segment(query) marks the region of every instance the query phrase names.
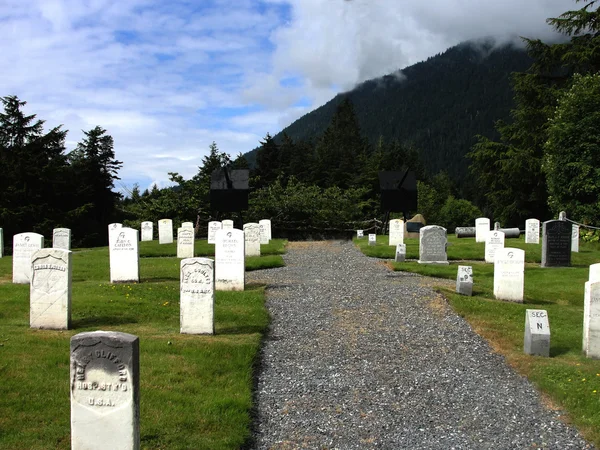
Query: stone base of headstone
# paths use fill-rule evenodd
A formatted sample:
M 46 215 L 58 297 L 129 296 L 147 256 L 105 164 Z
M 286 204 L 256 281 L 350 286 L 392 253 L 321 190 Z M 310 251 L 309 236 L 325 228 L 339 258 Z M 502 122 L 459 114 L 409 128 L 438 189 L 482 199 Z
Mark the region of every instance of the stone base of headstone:
M 550 343 L 550 330 L 547 311 L 545 310 L 533 310 L 527 309 L 526 312 L 525 331 L 524 336 L 524 350 L 525 354 L 549 357 Z

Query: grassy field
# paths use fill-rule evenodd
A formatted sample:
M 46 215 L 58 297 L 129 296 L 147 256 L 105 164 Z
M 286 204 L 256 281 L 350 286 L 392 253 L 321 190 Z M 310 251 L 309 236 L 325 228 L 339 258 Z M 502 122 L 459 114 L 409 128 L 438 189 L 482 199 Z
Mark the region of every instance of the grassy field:
M 524 244 L 524 238 L 505 240 L 505 246 L 524 249 L 526 261 L 524 293 L 525 299 L 523 304 L 498 301 L 493 298 L 493 264 L 484 264 L 484 244 L 475 242 L 474 238 L 459 239 L 449 235 L 448 256 L 450 262 L 449 266 L 421 265 L 414 261 L 402 263 L 391 262 L 390 266 L 395 269 L 456 281 L 457 265 L 472 265 L 474 284 L 472 297 L 458 295 L 447 283 L 440 283 L 438 290 L 444 294 L 455 311 L 469 322 L 475 331 L 487 339 L 495 350 L 504 355 L 509 363 L 520 373 L 528 377 L 540 390 L 549 404 L 567 412 L 564 420 L 577 426 L 586 438 L 600 447 L 600 360 L 586 359 L 582 353 L 582 335 L 584 284 L 588 280 L 589 265 L 600 261 L 600 248 L 598 244 L 580 243 L 580 253 L 572 253 L 572 268 L 540 268 L 541 244 Z M 551 333 L 550 359 L 523 354 L 523 340 L 526 309 L 544 309 L 548 311 Z M 377 246 L 368 246 L 367 238 L 354 241 L 364 253 L 370 256 L 393 259 L 395 248 L 388 245 L 388 236 L 378 236 Z M 407 259 L 418 259 L 418 239 L 406 239 Z
M 140 283 L 110 285 L 107 248 L 73 250 L 72 330 L 67 331 L 33 330 L 29 328 L 29 285 L 12 285 L 12 257 L 0 258 L 0 393 L 0 449 L 70 449 L 69 342 L 71 336 L 84 331 L 113 330 L 134 334 L 140 337 L 141 446 L 145 449 L 238 449 L 249 437 L 254 363 L 261 341 L 269 320 L 264 304 L 264 286 L 248 285 L 245 292 L 217 292 L 215 304 L 215 336 L 180 335 L 179 330 L 179 259 L 172 256 L 176 253 L 175 245 L 160 245 L 154 242 L 141 242 Z M 247 258 L 247 270 L 284 265 L 280 254 L 285 252 L 285 240 L 273 240 L 263 251 L 267 256 Z M 214 254 L 214 246 L 197 241 L 197 256 Z

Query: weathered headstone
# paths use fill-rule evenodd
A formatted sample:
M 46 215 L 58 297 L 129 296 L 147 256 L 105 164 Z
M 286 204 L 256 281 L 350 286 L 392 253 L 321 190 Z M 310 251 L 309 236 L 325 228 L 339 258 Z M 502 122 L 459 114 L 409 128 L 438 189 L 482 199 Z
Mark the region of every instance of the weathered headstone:
M 600 263 L 596 263 L 589 266 L 589 277 L 588 281 L 591 282 L 599 282 L 600 280 Z
M 42 235 L 35 233 L 21 233 L 13 236 L 13 259 L 12 263 L 13 269 L 13 274 L 12 281 L 16 284 L 29 284 L 31 277 L 31 258 L 34 253 L 44 247 L 44 238 Z
M 368 245 L 371 246 L 375 246 L 377 243 L 376 238 L 376 234 L 369 234 L 368 237 Z
M 263 219 L 259 221 L 259 223 L 261 231 L 261 239 L 260 243 L 263 244 L 268 244 L 272 238 L 271 221 L 270 219 Z
M 260 225 L 257 223 L 245 223 L 243 227 L 245 243 L 245 256 L 260 256 L 261 252 L 260 245 Z
M 357 238 L 364 238 L 364 230 L 357 230 Z
M 180 332 L 183 334 L 214 334 L 214 304 L 215 294 L 214 261 L 207 258 L 189 258 L 181 260 L 180 271 Z
M 145 221 L 141 223 L 141 241 L 152 241 L 153 239 L 153 222 L 149 221 Z
M 485 244 L 485 263 L 494 263 L 494 258 L 497 250 L 503 248 L 505 244 L 505 234 L 500 231 L 494 230 L 487 233 Z
M 585 283 L 584 306 L 583 331 L 583 351 L 586 357 L 600 359 L 600 282 L 593 282 L 589 281 Z
M 389 245 L 394 246 L 398 244 L 404 244 L 404 221 L 400 219 L 394 219 L 389 221 Z
M 472 266 L 465 266 L 459 265 L 458 267 L 456 283 L 456 292 L 460 294 L 470 296 L 472 295 L 473 281 L 473 275 Z
M 525 234 L 525 244 L 539 244 L 539 240 L 540 222 L 538 219 L 527 219 L 525 227 L 526 227 Z
M 222 224 L 222 229 L 232 229 L 234 228 L 234 224 L 233 220 L 226 219 L 221 222 Z
M 404 262 L 406 259 L 406 244 L 398 244 L 396 245 L 395 258 L 395 262 Z
M 490 231 L 490 222 L 489 218 L 477 218 L 475 221 L 476 237 L 476 242 L 484 242 L 488 232 Z
M 520 249 L 508 247 L 496 250 L 494 266 L 494 295 L 496 299 L 522 303 L 524 298 L 524 264 L 525 252 Z
M 571 265 L 571 252 L 572 228 L 569 222 L 561 220 L 551 220 L 543 223 L 542 230 L 542 248 L 541 267 L 565 267 Z
M 136 450 L 140 449 L 139 406 L 139 340 L 137 336 L 121 332 L 107 331 L 96 331 L 77 334 L 70 339 L 71 442 L 71 450 Z
M 194 258 L 194 246 L 195 242 L 194 237 L 195 233 L 193 228 L 187 227 L 180 227 L 177 232 L 177 258 Z
M 580 226 L 578 225 L 573 224 L 572 227 L 572 234 L 571 251 L 574 252 L 579 252 L 579 244 L 580 230 Z
M 231 291 L 243 291 L 245 282 L 245 252 L 244 231 L 237 229 L 221 229 L 216 232 L 215 257 L 215 286 L 216 290 Z
M 181 228 L 194 228 L 194 223 L 192 222 L 184 222 L 181 224 Z
M 418 263 L 423 264 L 448 264 L 446 249 L 447 245 L 447 240 L 446 229 L 440 226 L 434 225 L 433 225 L 420 228 L 420 243 L 419 248 L 420 254 Z
M 139 243 L 138 241 L 139 231 L 131 228 L 124 227 L 110 232 L 109 237 L 110 283 L 139 282 Z
M 173 243 L 173 230 L 172 219 L 162 219 L 158 221 L 159 239 L 159 244 L 168 244 Z
M 32 270 L 30 289 L 30 327 L 35 328 L 64 330 L 69 329 L 71 320 L 71 306 L 72 254 L 70 250 L 54 248 L 40 249 L 33 254 L 31 262 Z
M 548 318 L 547 310 L 537 310 L 527 309 L 526 314 L 524 340 L 524 352 L 525 354 L 549 357 L 550 343 L 550 328 Z
M 455 234 L 456 238 L 463 238 L 476 237 L 476 228 L 474 227 L 456 227 L 455 230 Z
M 69 250 L 71 249 L 71 230 L 67 228 L 55 228 L 53 231 L 53 243 L 52 248 L 55 248 Z
M 219 221 L 210 221 L 208 224 L 208 231 L 207 242 L 210 244 L 214 244 L 216 241 L 216 231 L 222 229 L 222 223 Z
M 496 231 L 501 229 L 501 225 L 500 222 L 495 222 L 494 225 L 494 230 L 496 230 Z
M 564 211 L 560 211 L 558 220 L 565 221 L 566 221 L 567 217 L 566 212 Z

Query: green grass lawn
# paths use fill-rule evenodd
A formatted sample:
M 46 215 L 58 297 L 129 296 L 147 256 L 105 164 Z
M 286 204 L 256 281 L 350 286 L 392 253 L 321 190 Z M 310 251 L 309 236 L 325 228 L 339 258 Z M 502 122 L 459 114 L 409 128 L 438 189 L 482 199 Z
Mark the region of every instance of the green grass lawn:
M 580 242 L 580 253 L 572 253 L 572 268 L 540 268 L 541 244 L 525 244 L 523 237 L 516 239 L 506 239 L 505 246 L 524 249 L 526 262 L 524 293 L 525 299 L 523 304 L 498 301 L 493 298 L 493 264 L 484 263 L 484 244 L 475 242 L 474 238 L 459 239 L 449 235 L 448 255 L 450 266 L 422 265 L 414 261 L 400 263 L 390 262 L 393 269 L 453 280 L 457 279 L 457 265 L 472 265 L 474 284 L 472 298 L 456 294 L 454 290 L 442 286 L 438 288 L 448 299 L 451 306 L 472 325 L 473 329 L 486 338 L 495 350 L 504 355 L 513 367 L 531 380 L 551 403 L 567 412 L 565 419 L 577 426 L 587 439 L 600 446 L 600 360 L 586 359 L 582 353 L 582 340 L 584 283 L 588 280 L 589 265 L 600 261 L 600 247 L 596 244 Z M 544 309 L 548 311 L 551 333 L 550 358 L 525 355 L 523 349 L 525 309 Z M 367 238 L 353 240 L 366 255 L 382 258 L 394 259 L 395 248 L 388 245 L 388 236 L 378 236 L 377 246 L 368 246 Z M 408 259 L 418 259 L 418 239 L 405 239 Z
M 249 285 L 244 292 L 217 292 L 215 303 L 215 336 L 180 335 L 179 330 L 179 259 L 174 256 L 176 247 L 143 242 L 141 251 L 145 257 L 140 260 L 141 283 L 110 285 L 107 248 L 73 250 L 72 330 L 66 331 L 34 330 L 29 328 L 29 285 L 12 285 L 12 257 L 0 258 L 0 384 L 0 449 L 70 449 L 69 342 L 71 336 L 84 331 L 111 330 L 134 334 L 140 337 L 140 409 L 141 447 L 147 449 L 236 449 L 245 443 L 250 434 L 250 410 L 252 403 L 253 370 L 261 340 L 270 319 L 264 305 L 264 286 Z M 262 246 L 267 256 L 247 258 L 247 270 L 283 265 L 284 240 L 273 240 L 269 246 Z M 195 249 L 206 249 L 205 255 L 211 254 L 209 245 L 199 240 Z

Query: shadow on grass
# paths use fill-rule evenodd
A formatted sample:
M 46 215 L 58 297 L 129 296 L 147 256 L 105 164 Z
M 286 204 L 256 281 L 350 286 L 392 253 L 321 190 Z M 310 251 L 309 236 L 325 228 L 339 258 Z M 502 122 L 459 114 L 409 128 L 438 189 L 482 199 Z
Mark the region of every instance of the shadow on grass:
M 263 332 L 264 328 L 260 326 L 248 325 L 247 326 L 233 327 L 227 327 L 219 328 L 215 330 L 215 335 L 231 335 L 254 334 L 259 334 Z
M 179 277 L 150 277 L 146 278 L 141 278 L 139 283 L 156 283 L 174 281 L 178 282 L 180 281 Z
M 561 347 L 557 347 L 551 346 L 550 351 L 550 357 L 554 357 L 566 354 L 572 352 L 572 348 L 566 347 L 565 346 Z
M 137 323 L 137 319 L 133 317 L 129 316 L 108 316 L 105 315 L 101 316 L 92 316 L 79 319 L 72 320 L 71 329 L 83 328 L 92 327 L 97 327 L 109 325 L 120 325 L 133 323 Z

